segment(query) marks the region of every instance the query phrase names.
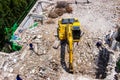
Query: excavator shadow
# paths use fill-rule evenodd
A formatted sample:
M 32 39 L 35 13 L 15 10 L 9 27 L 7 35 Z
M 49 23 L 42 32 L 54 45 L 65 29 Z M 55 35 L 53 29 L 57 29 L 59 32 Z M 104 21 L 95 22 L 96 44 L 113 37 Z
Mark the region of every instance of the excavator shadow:
M 60 49 L 61 53 L 60 51 L 61 54 L 60 55 L 61 61 L 60 61 L 63 69 L 67 72 L 69 73 L 69 68 L 68 68 L 66 63 L 65 60 L 65 55 L 66 43 L 67 45 L 66 41 L 62 41 L 60 42 L 61 46 L 61 51 Z
M 107 75 L 106 71 L 107 73 L 107 67 L 110 59 L 111 59 L 110 55 L 114 53 L 110 51 L 109 52 L 107 48 L 101 48 L 103 49 L 99 50 L 99 53 L 97 61 L 97 66 L 98 68 L 96 70 L 96 79 L 102 79 L 106 78 Z

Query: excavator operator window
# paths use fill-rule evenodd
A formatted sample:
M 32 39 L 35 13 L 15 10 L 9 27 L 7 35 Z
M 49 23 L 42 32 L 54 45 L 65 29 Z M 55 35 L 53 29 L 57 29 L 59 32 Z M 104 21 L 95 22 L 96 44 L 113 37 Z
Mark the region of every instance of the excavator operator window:
M 71 23 L 75 22 L 74 18 L 70 18 L 72 19 L 69 19 L 69 23 Z
M 62 19 L 62 24 L 68 24 L 69 22 L 69 20 L 67 19 Z
M 72 31 L 73 37 L 74 40 L 79 39 L 80 39 L 81 31 L 79 27 L 75 26 L 74 26 Z
M 67 24 L 75 22 L 74 18 L 69 18 L 71 19 L 62 19 L 62 24 Z

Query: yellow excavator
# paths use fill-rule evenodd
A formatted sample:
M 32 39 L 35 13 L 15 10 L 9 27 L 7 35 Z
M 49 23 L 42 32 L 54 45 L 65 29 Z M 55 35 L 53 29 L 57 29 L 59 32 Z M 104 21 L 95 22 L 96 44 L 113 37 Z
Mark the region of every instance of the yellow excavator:
M 64 40 L 67 42 L 68 46 L 69 60 L 69 72 L 72 72 L 73 74 L 73 43 L 76 42 L 78 43 L 80 40 L 81 34 L 82 34 L 81 30 L 80 23 L 77 18 L 67 18 L 63 19 L 59 19 L 58 22 L 58 29 L 57 29 L 59 41 L 60 39 L 61 41 Z

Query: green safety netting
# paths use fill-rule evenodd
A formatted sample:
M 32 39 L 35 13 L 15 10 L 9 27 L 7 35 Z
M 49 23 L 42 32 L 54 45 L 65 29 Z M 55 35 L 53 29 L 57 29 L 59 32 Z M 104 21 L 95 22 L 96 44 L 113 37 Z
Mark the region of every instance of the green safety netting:
M 13 34 L 18 27 L 18 24 L 16 22 L 11 29 L 12 29 L 12 36 Z
M 17 51 L 21 50 L 22 46 L 21 46 L 16 43 L 12 42 L 12 46 L 11 44 L 13 51 Z
M 30 29 L 38 26 L 38 22 L 36 22 L 31 26 L 28 28 Z
M 9 40 L 12 42 L 11 47 L 13 51 L 18 51 L 23 47 L 19 45 L 15 42 L 14 43 L 14 39 L 17 37 L 14 35 L 14 33 L 18 27 L 19 25 L 26 16 L 30 10 L 36 2 L 38 0 L 32 0 L 31 2 L 23 13 L 17 21 L 15 21 L 14 26 L 13 24 L 12 28 L 8 28 L 8 27 L 5 28 L 5 32 L 8 37 L 8 41 Z M 36 27 L 38 23 L 34 23 L 32 27 L 31 25 L 31 29 L 33 27 Z M 17 39 L 20 40 L 20 38 Z

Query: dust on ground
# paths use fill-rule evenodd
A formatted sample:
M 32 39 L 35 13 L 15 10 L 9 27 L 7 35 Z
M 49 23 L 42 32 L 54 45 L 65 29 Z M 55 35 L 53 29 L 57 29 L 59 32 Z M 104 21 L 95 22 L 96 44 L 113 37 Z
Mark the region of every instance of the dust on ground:
M 7 54 L 1 52 L 0 57 L 1 61 L 0 62 L 1 63 L 0 70 L 0 79 L 3 80 L 13 80 L 15 79 L 17 74 L 20 74 L 20 77 L 24 80 L 94 80 L 96 75 L 95 76 L 96 69 L 95 60 L 99 52 L 95 45 L 99 37 L 103 42 L 104 44 L 104 38 L 108 31 L 112 29 L 115 25 L 120 23 L 120 1 L 118 0 L 88 0 L 91 2 L 87 4 L 85 0 L 75 0 L 79 3 L 77 4 L 69 4 L 72 8 L 72 13 L 65 13 L 61 16 L 57 16 L 57 18 L 51 19 L 53 18 L 48 18 L 48 19 L 44 21 L 43 26 L 39 21 L 39 26 L 31 29 L 27 29 L 23 35 L 22 36 L 22 41 L 20 41 L 20 44 L 24 46 L 22 50 L 13 53 Z M 61 54 L 61 47 L 60 45 L 58 49 L 54 49 L 53 46 L 54 43 L 57 38 L 56 35 L 55 37 L 58 25 L 57 21 L 61 18 L 65 18 L 63 17 L 73 17 L 78 18 L 83 28 L 82 30 L 84 33 L 77 47 L 75 44 L 73 57 L 74 59 L 74 74 L 71 74 L 67 72 L 69 55 L 65 49 L 65 54 Z M 56 4 L 50 5 L 47 4 L 43 7 L 47 14 L 48 13 L 49 13 L 51 9 L 55 7 Z M 114 54 L 110 54 L 114 60 L 118 57 L 115 54 L 119 55 L 119 52 L 115 52 L 113 51 L 105 45 L 106 48 L 114 53 Z M 111 79 L 114 77 L 110 75 L 113 73 L 108 73 L 111 71 L 108 71 L 107 77 L 108 76 L 112 77 L 112 78 L 110 78 L 106 77 L 106 80 L 113 80 Z M 34 49 L 35 50 L 29 50 L 29 43 L 33 43 Z M 76 2 L 73 0 L 71 0 L 67 2 L 74 3 Z M 49 0 L 52 2 L 57 2 L 57 0 Z M 114 61 L 113 59 L 113 63 L 115 64 Z M 112 64 L 112 68 L 114 67 Z M 65 62 L 62 61 L 64 60 Z

